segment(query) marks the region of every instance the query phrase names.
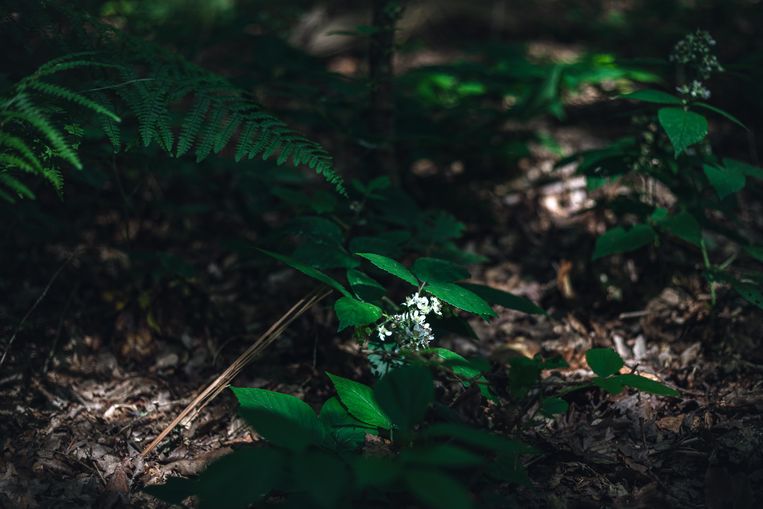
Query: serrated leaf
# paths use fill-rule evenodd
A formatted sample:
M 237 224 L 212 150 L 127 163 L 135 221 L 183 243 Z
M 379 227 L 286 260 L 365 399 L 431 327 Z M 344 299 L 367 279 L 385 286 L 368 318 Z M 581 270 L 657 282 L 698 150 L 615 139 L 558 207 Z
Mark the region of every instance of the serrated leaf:
M 719 198 L 723 199 L 730 195 L 739 191 L 744 188 L 746 181 L 745 175 L 731 168 L 727 168 L 705 164 L 703 167 L 704 172 L 710 183 L 715 190 Z
M 429 283 L 424 288 L 425 291 L 433 295 L 443 301 L 457 308 L 485 317 L 491 317 L 496 316 L 495 313 L 486 301 L 473 292 L 463 287 L 453 283 Z
M 302 450 L 309 445 L 322 443 L 325 438 L 325 428 L 319 420 L 312 408 L 300 399 L 290 395 L 258 388 L 231 387 L 240 405 L 239 412 L 247 423 L 266 439 L 277 445 L 294 450 Z
M 258 249 L 259 251 L 284 263 L 303 273 L 304 274 L 317 280 L 340 292 L 343 296 L 352 298 L 351 294 L 345 289 L 343 285 L 326 274 L 312 267 L 306 265 L 290 257 L 262 249 Z
M 436 258 L 423 257 L 416 260 L 413 265 L 412 270 L 415 275 L 419 280 L 431 283 L 449 283 L 462 280 L 469 278 L 470 274 L 466 268 L 462 266 L 449 261 Z
M 352 297 L 342 297 L 336 301 L 334 308 L 339 320 L 339 326 L 338 331 L 341 331 L 351 326 L 360 326 L 370 324 L 377 321 L 382 315 L 382 309 L 375 305 L 358 300 Z
M 434 392 L 432 376 L 430 370 L 421 366 L 409 365 L 391 371 L 380 380 L 373 391 L 375 401 L 389 418 L 391 422 L 404 432 L 408 432 L 423 419 L 428 407 L 434 401 Z
M 376 300 L 385 295 L 386 291 L 382 285 L 372 278 L 363 272 L 353 269 L 347 270 L 347 279 L 353 292 L 362 300 L 371 301 Z
M 692 106 L 698 106 L 713 112 L 722 116 L 728 120 L 744 129 L 749 131 L 749 129 L 737 118 L 731 114 L 719 108 L 713 106 L 709 104 L 700 102 L 692 103 Z
M 391 425 L 390 419 L 378 404 L 374 397 L 374 391 L 367 385 L 329 373 L 327 374 L 336 390 L 341 403 L 346 407 L 350 414 L 361 422 L 384 429 L 389 429 Z
M 461 286 L 473 292 L 490 304 L 531 314 L 547 314 L 545 310 L 534 303 L 530 299 L 484 285 L 468 283 L 460 283 Z
M 354 253 L 357 255 L 369 261 L 376 267 L 405 281 L 414 286 L 418 286 L 419 282 L 415 277 L 405 266 L 393 259 L 382 255 L 371 253 Z
M 657 220 L 656 224 L 670 233 L 698 247 L 702 244 L 702 231 L 699 222 L 689 212 L 683 211 L 675 215 L 663 217 Z
M 658 120 L 668 136 L 677 157 L 690 146 L 701 141 L 707 136 L 708 130 L 708 124 L 705 117 L 693 112 L 678 108 L 663 108 L 658 111 Z
M 624 366 L 624 361 L 612 348 L 592 348 L 586 352 L 585 356 L 588 364 L 592 371 L 601 377 L 606 377 L 618 373 L 620 369 Z
M 655 232 L 651 226 L 644 224 L 637 224 L 627 230 L 621 227 L 617 227 L 609 230 L 597 238 L 593 256 L 592 259 L 595 260 L 608 255 L 636 250 L 653 242 L 655 238 Z

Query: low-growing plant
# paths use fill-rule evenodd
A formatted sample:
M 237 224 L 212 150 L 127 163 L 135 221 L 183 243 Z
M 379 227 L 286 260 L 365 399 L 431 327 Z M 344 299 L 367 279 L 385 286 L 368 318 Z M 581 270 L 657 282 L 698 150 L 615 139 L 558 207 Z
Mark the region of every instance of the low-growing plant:
M 697 31 L 678 42 L 670 56 L 670 61 L 678 66 L 678 82 L 673 93 L 657 89 L 644 89 L 622 96 L 623 100 L 635 101 L 644 105 L 632 116 L 637 132 L 602 149 L 590 150 L 561 161 L 560 165 L 578 159 L 578 172 L 587 176 L 590 190 L 615 181 L 625 184 L 629 192 L 604 203 L 630 226 L 618 225 L 597 238 L 593 260 L 617 253 L 629 252 L 650 245 L 658 245 L 663 238 L 676 239 L 693 247 L 700 258 L 714 303 L 718 283 L 727 283 L 749 302 L 763 309 L 763 272 L 734 270 L 730 266 L 736 255 L 721 261 L 713 259 L 712 248 L 717 238 L 738 245 L 737 253 L 763 262 L 763 250 L 755 236 L 746 231 L 738 219 L 739 194 L 749 186 L 751 179 L 763 179 L 763 170 L 750 164 L 715 153 L 708 138 L 709 128 L 707 113 L 732 123 L 742 132 L 747 128 L 733 115 L 706 102 L 711 96 L 707 81 L 711 75 L 724 70 L 712 52 L 715 41 L 707 32 Z
M 212 464 L 196 479 L 171 478 L 163 485 L 146 487 L 146 492 L 177 505 L 192 496 L 198 497 L 201 508 L 242 509 L 251 506 L 325 508 L 358 507 L 390 507 L 415 501 L 432 508 L 466 509 L 478 506 L 505 507 L 511 503 L 511 486 L 529 483 L 524 461 L 538 452 L 522 441 L 466 423 L 443 402 L 437 401 L 433 373 L 449 372 L 466 384 L 490 385 L 476 364 L 446 349 L 429 349 L 425 352 L 445 360 L 441 363 L 422 363 L 423 356 L 411 364 L 390 370 L 373 387 L 327 372 L 337 394 L 324 402 L 317 414 L 309 405 L 294 396 L 256 388 L 231 387 L 239 403 L 239 414 L 263 439 L 265 443 L 242 447 Z M 561 396 L 575 390 L 595 385 L 610 393 L 620 393 L 626 385 L 653 394 L 676 396 L 678 392 L 662 384 L 636 374 L 618 374 L 625 363 L 612 349 L 591 349 L 586 357 L 596 376 L 589 383 L 570 386 L 538 401 L 534 410 L 548 417 L 566 412 L 569 404 Z M 511 363 L 511 391 L 528 391 L 539 382 L 541 370 L 564 366 L 557 361 L 545 362 L 538 358 Z

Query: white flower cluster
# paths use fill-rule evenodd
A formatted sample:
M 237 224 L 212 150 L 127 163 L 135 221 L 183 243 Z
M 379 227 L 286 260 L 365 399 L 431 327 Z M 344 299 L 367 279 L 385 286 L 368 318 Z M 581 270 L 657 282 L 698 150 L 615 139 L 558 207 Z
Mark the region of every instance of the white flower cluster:
M 389 338 L 394 339 L 401 347 L 415 350 L 425 349 L 434 339 L 430 324 L 425 319 L 431 313 L 442 316 L 442 305 L 439 299 L 432 297 L 421 296 L 418 292 L 406 298 L 404 302 L 405 312 L 389 316 L 387 320 L 378 327 L 377 333 L 380 340 L 385 341 Z

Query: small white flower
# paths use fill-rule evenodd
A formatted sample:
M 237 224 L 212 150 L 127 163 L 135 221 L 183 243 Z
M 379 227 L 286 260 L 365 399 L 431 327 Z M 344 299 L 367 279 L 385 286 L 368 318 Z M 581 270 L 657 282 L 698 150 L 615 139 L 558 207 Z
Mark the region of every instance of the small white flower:
M 379 326 L 377 331 L 379 338 L 381 341 L 385 341 L 387 337 L 391 336 L 392 332 L 386 328 L 384 324 L 380 325 L 382 326 Z

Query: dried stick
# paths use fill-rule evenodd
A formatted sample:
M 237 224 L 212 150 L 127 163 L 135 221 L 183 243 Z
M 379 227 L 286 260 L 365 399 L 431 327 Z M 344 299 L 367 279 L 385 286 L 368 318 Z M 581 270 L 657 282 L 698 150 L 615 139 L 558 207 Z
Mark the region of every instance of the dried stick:
M 254 357 L 265 349 L 276 340 L 293 321 L 329 294 L 332 290 L 316 290 L 301 299 L 286 312 L 221 374 L 201 392 L 194 399 L 141 453 L 142 458 L 146 456 L 161 443 L 172 430 L 195 410 L 197 415 L 204 407 L 223 391 L 226 387 Z

